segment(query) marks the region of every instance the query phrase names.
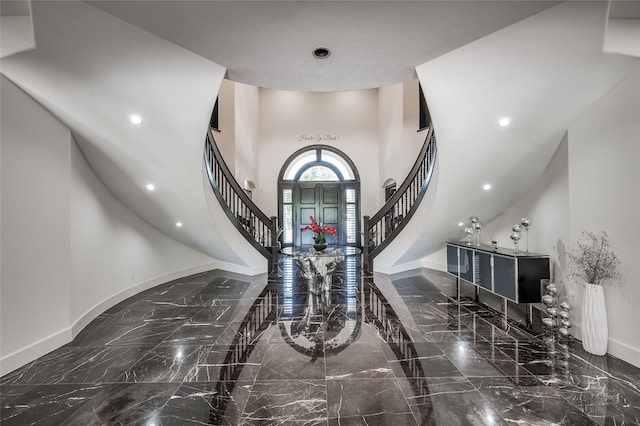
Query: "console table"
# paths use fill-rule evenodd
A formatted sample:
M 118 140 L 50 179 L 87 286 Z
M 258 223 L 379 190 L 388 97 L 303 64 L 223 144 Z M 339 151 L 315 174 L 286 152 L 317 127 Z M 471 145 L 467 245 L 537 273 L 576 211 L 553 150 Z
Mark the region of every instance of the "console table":
M 507 311 L 507 299 L 517 304 L 524 303 L 528 304 L 541 302 L 542 293 L 541 279 L 550 278 L 550 260 L 548 255 L 529 253 L 503 248 L 496 248 L 486 245 L 470 245 L 464 242 L 447 242 L 447 272 L 464 281 L 502 297 L 503 301 L 503 310 L 506 319 Z M 529 308 L 527 321 L 530 322 L 531 310 Z

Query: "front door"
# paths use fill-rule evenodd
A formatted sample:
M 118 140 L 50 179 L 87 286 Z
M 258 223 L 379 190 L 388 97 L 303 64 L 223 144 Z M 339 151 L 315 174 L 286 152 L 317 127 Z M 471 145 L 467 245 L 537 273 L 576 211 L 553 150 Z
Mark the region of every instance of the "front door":
M 297 217 L 294 223 L 298 223 L 294 231 L 294 244 L 299 245 L 313 244 L 313 232 L 309 231 L 301 232 L 300 229 L 305 226 L 311 224 L 310 216 L 314 217 L 318 223 L 324 226 L 335 227 L 338 231 L 337 236 L 330 235 L 326 235 L 327 244 L 344 244 L 345 238 L 341 229 L 340 225 L 343 221 L 344 204 L 341 195 L 341 184 L 332 182 L 299 182 L 294 188 L 294 206 L 296 206 Z

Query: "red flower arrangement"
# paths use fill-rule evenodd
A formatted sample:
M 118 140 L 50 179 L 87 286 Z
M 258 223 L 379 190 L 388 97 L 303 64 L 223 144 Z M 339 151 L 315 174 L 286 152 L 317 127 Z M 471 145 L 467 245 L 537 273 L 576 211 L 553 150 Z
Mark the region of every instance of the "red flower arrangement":
M 326 244 L 325 234 L 336 235 L 337 233 L 337 229 L 332 227 L 324 226 L 318 224 L 313 216 L 310 216 L 311 225 L 308 225 L 301 228 L 302 232 L 310 230 L 314 233 L 314 244 Z

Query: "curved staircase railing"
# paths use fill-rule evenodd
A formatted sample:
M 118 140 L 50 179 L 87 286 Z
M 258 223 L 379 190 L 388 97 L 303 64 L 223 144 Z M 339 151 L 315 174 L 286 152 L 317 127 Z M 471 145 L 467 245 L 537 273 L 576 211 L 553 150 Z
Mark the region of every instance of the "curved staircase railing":
M 435 165 L 436 155 L 436 140 L 432 125 L 430 127 L 423 146 L 416 162 L 399 188 L 378 212 L 371 217 L 363 216 L 363 234 L 365 238 L 363 245 L 363 265 L 367 270 L 373 271 L 373 260 L 401 231 L 415 212 L 425 194 Z
M 213 131 L 209 129 L 206 140 L 204 158 L 210 183 L 213 190 L 225 213 L 243 236 L 268 260 L 269 272 L 273 271 L 277 263 L 278 252 L 277 235 L 277 216 L 267 217 L 247 195 L 236 180 L 226 164 L 216 144 Z

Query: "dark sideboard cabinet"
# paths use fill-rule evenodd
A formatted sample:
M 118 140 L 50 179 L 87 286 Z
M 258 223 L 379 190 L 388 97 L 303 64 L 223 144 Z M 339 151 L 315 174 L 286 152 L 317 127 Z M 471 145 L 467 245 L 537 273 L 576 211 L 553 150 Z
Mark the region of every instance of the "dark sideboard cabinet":
M 512 250 L 501 248 L 496 249 L 486 245 L 469 245 L 465 243 L 449 242 L 447 246 L 447 272 L 459 278 L 480 288 L 487 290 L 515 303 L 540 303 L 542 298 L 541 279 L 550 278 L 550 256 L 534 253 L 516 252 Z

